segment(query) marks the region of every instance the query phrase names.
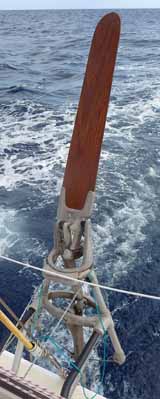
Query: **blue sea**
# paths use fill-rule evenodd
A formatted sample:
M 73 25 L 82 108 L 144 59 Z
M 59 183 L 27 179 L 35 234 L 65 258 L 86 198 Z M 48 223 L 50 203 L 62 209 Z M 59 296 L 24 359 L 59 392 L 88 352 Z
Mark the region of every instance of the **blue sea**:
M 53 227 L 56 216 L 58 199 L 61 186 L 87 59 L 92 36 L 97 22 L 108 10 L 47 10 L 45 11 L 0 11 L 0 222 L 0 254 L 9 257 L 41 267 L 44 258 L 53 246 Z M 92 217 L 94 246 L 94 256 L 99 282 L 116 287 L 156 295 L 160 294 L 160 148 L 160 10 L 118 10 L 122 23 L 122 30 L 101 157 L 97 182 L 96 203 Z M 100 389 L 108 399 L 160 399 L 160 301 L 138 298 L 104 291 L 104 296 L 111 310 L 118 334 L 127 357 L 126 363 L 120 367 L 109 361 L 106 362 L 105 376 L 103 384 L 99 382 L 102 374 L 102 363 L 90 361 L 91 388 Z M 17 315 L 21 314 L 35 288 L 41 281 L 41 275 L 26 268 L 20 268 L 6 261 L 0 260 L 0 295 L 10 305 Z M 103 341 L 98 348 L 97 357 L 103 358 Z M 108 339 L 107 348 L 107 359 L 112 353 L 111 343 Z M 6 331 L 1 329 L 1 342 L 4 342 Z M 61 341 L 65 343 L 65 332 L 61 329 Z

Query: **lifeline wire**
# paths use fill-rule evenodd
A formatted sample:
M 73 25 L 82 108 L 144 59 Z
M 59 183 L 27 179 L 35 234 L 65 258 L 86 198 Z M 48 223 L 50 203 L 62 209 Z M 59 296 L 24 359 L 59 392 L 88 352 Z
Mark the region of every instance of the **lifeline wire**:
M 139 297 L 160 301 L 160 297 L 155 295 L 147 294 L 131 291 L 115 288 L 99 284 L 97 284 L 85 281 L 85 284 L 89 284 L 87 285 L 93 287 L 98 287 L 102 289 L 110 291 L 134 296 Z M 38 267 L 25 263 L 18 261 L 12 258 L 7 257 L 0 255 L 0 259 L 6 260 L 12 263 L 14 263 L 20 266 L 27 267 L 34 270 L 39 271 L 42 273 L 44 273 L 49 276 L 53 276 L 62 277 L 62 275 L 60 273 L 56 272 L 47 271 Z M 63 279 L 64 279 L 77 282 L 80 283 L 84 283 L 84 280 L 78 279 L 68 276 L 63 275 Z

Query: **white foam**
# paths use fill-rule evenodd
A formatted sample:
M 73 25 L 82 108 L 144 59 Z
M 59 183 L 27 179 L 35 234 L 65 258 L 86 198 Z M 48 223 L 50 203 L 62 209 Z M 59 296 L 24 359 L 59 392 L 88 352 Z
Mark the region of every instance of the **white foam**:
M 145 228 L 147 224 L 154 220 L 154 212 L 151 206 L 149 206 L 151 201 L 155 198 L 155 194 L 152 191 L 151 187 L 142 178 L 137 183 L 137 189 L 125 202 L 121 203 L 120 207 L 113 209 L 113 216 L 107 216 L 107 194 L 105 203 L 105 196 L 103 199 L 103 204 L 99 203 L 98 207 L 101 214 L 101 205 L 103 205 L 103 219 L 102 224 L 94 225 L 94 250 L 95 264 L 97 268 L 100 263 L 102 269 L 97 271 L 100 277 L 104 272 L 106 281 L 115 284 L 118 279 L 129 272 L 134 266 L 139 253 L 139 249 L 146 237 L 145 234 Z M 106 214 L 105 211 L 105 206 L 106 204 Z
M 12 190 L 21 185 L 25 184 L 36 187 L 43 191 L 47 191 L 48 197 L 59 194 L 59 184 L 53 186 L 53 180 L 58 182 L 58 179 L 62 177 L 68 151 L 67 138 L 71 136 L 72 126 L 73 122 L 71 116 L 72 112 L 67 108 L 63 115 L 52 111 L 46 111 L 40 106 L 28 105 L 26 112 L 15 117 L 15 110 L 17 106 L 22 107 L 27 105 L 22 103 L 17 103 L 8 113 L 8 109 L 4 111 L 0 118 L 0 124 L 3 128 L 1 139 L 1 147 L 0 151 L 1 159 L 1 170 L 3 170 L 3 174 L 0 180 L 0 186 L 8 190 Z M 56 126 L 56 122 L 60 117 L 62 121 L 61 125 Z M 59 170 L 57 176 L 53 170 L 59 166 Z
M 16 216 L 16 211 L 13 209 L 7 209 L 7 206 L 4 210 L 4 208 L 0 208 L 0 218 L 1 222 L 0 227 L 0 254 L 2 255 L 6 254 L 6 251 L 10 248 L 16 243 L 18 239 L 18 235 L 13 228 Z
M 107 127 L 107 133 L 104 141 L 106 149 L 103 145 L 97 188 L 97 204 L 95 210 L 101 212 L 101 197 L 103 193 L 103 225 L 97 225 L 94 232 L 96 260 L 103 259 L 104 250 L 112 244 L 116 250 L 112 257 L 112 263 L 108 267 L 110 278 L 117 278 L 131 267 L 137 254 L 137 246 L 141 244 L 145 238 L 144 229 L 148 222 L 148 218 L 154 216 L 151 208 L 149 216 L 146 210 L 154 194 L 142 175 L 135 175 L 134 184 L 130 184 L 130 179 L 128 167 L 128 157 L 138 146 L 137 136 L 143 124 L 150 120 L 158 120 L 158 114 L 160 93 L 159 88 L 151 96 L 149 101 L 138 97 L 134 100 L 123 103 L 111 102 Z M 0 123 L 3 128 L 1 138 L 1 155 L 4 156 L 0 164 L 4 170 L 0 185 L 8 190 L 13 190 L 17 187 L 27 184 L 33 188 L 39 188 L 44 195 L 38 200 L 48 203 L 52 202 L 54 196 L 59 194 L 61 186 L 75 115 L 75 105 L 71 104 L 65 108 L 58 111 L 46 110 L 40 105 L 22 103 L 16 102 L 8 112 L 8 108 L 0 117 Z M 113 216 L 108 216 L 107 206 L 108 196 L 119 209 L 113 207 Z M 16 113 L 16 108 L 24 106 L 26 110 L 23 114 Z M 148 172 L 150 176 L 155 177 L 155 172 L 152 165 Z M 127 94 L 125 86 L 120 94 L 123 100 Z M 116 146 L 116 152 L 112 146 L 107 146 L 107 138 Z M 118 197 L 119 192 L 124 195 L 123 203 Z M 109 185 L 107 175 L 111 176 Z M 13 152 L 13 145 L 16 151 Z M 108 161 L 108 169 L 106 163 Z

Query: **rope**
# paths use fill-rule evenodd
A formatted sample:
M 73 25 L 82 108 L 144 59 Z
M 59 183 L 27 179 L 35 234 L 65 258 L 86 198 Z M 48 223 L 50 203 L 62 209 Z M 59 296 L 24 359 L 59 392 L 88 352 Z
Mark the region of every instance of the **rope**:
M 92 288 L 92 292 L 94 299 L 95 303 L 98 317 L 103 330 L 103 346 L 104 344 L 103 349 L 103 366 L 102 377 L 101 381 L 103 385 L 105 374 L 106 357 L 107 341 L 107 332 L 105 328 L 101 314 L 98 303 L 97 302 L 95 296 L 94 290 Z M 88 276 L 90 279 L 90 275 L 92 279 L 92 272 L 90 272 Z
M 60 354 L 64 357 L 68 364 L 70 366 L 76 369 L 80 375 L 80 383 L 83 390 L 83 392 L 85 399 L 95 399 L 98 393 L 96 393 L 91 397 L 89 398 L 86 393 L 85 388 L 82 381 L 83 377 L 81 369 L 76 365 L 74 361 L 73 361 L 63 352 L 63 348 L 57 343 L 51 335 L 49 336 L 45 336 L 40 339 L 42 339 L 46 342 L 49 341 L 51 342 Z M 104 343 L 103 362 L 103 366 L 102 377 L 101 382 L 103 383 L 105 375 L 106 358 L 104 360 L 104 356 L 106 357 L 106 331 L 104 327 L 103 322 L 99 309 L 97 302 L 95 301 L 97 312 L 99 318 L 104 329 L 104 337 L 103 335 Z
M 69 309 L 72 305 L 80 290 L 80 288 L 79 288 L 72 298 L 72 300 L 67 307 L 55 327 L 52 331 L 50 336 L 40 338 L 42 339 L 46 342 L 48 340 L 52 342 L 56 348 L 64 354 L 61 349 L 59 345 L 55 342 L 52 336 L 55 332 L 64 318 Z M 42 283 L 39 288 L 38 293 L 38 304 L 36 314 L 35 312 L 33 323 L 31 329 L 31 333 L 33 336 L 33 330 L 34 330 L 38 320 L 41 311 L 42 303 L 43 287 L 43 283 Z M 98 304 L 97 303 L 95 299 L 95 301 L 97 313 L 103 329 L 104 333 L 104 346 L 103 357 L 103 361 L 102 384 L 104 380 L 105 371 L 106 357 L 106 333 L 102 318 L 100 313 Z M 83 376 L 81 371 L 73 361 L 66 355 L 66 359 L 69 365 L 73 367 L 77 370 L 80 375 L 80 381 L 85 399 L 89 399 L 85 392 L 85 388 L 82 381 Z M 24 327 L 20 320 L 16 315 L 0 297 L 0 302 L 12 316 L 19 324 L 20 325 Z M 38 358 L 38 356 L 36 356 L 34 360 L 27 370 L 23 378 L 27 378 L 26 377 L 35 363 Z M 90 399 L 95 399 L 97 395 L 97 393 L 95 393 Z M 77 281 L 80 283 L 79 279 Z M 7 259 L 10 260 L 10 258 Z M 17 263 L 16 260 L 15 263 Z
M 83 391 L 85 399 L 94 399 L 97 395 L 97 393 L 96 393 L 90 398 L 86 395 L 85 388 L 82 381 L 83 376 L 81 371 L 75 363 L 75 362 L 70 359 L 63 351 L 63 348 L 52 338 L 54 337 L 49 336 L 45 336 L 41 338 L 46 342 L 48 340 L 54 345 L 55 349 L 56 350 L 64 357 L 70 367 L 72 367 L 76 369 L 80 375 L 80 381 Z
M 144 298 L 153 300 L 157 300 L 160 301 L 160 296 L 159 296 L 137 292 L 121 289 L 116 288 L 107 286 L 101 284 L 97 284 L 85 281 L 85 284 L 88 284 L 88 286 L 93 287 L 98 287 L 102 289 L 110 291 L 128 295 Z M 34 270 L 39 271 L 42 273 L 44 273 L 44 269 L 25 263 L 18 261 L 12 258 L 7 257 L 0 255 L 0 259 L 6 260 L 12 263 L 14 263 L 20 266 L 26 267 L 31 269 Z M 78 279 L 68 276 L 63 275 L 63 278 L 69 281 L 74 281 L 78 283 L 84 283 L 84 280 Z M 46 275 L 54 277 L 54 276 L 61 277 L 62 277 L 62 275 L 61 274 L 57 272 L 45 271 L 45 273 Z
M 50 336 L 52 336 L 55 332 L 59 326 L 61 322 L 64 318 L 66 314 L 74 302 L 74 301 L 76 298 L 80 290 L 80 287 L 74 295 L 71 301 L 65 310 L 61 317 L 57 323 L 55 327 L 52 331 Z
M 31 333 L 33 336 L 34 332 L 35 328 L 36 328 L 39 317 L 41 312 L 42 306 L 42 300 L 43 296 L 42 298 L 43 292 L 43 281 L 42 283 L 39 287 L 38 292 L 38 302 L 36 312 L 34 314 L 33 319 L 33 323 L 31 325 Z
M 69 304 L 65 310 L 63 314 L 56 325 L 51 332 L 52 333 L 48 336 L 44 336 L 39 339 L 43 341 L 46 343 L 49 341 L 53 344 L 56 349 L 64 356 L 69 366 L 71 366 L 77 370 L 80 375 L 80 383 L 82 387 L 85 399 L 89 399 L 85 392 L 85 388 L 82 381 L 83 376 L 81 371 L 77 366 L 69 357 L 69 356 L 64 354 L 64 348 L 58 344 L 56 342 L 52 336 L 55 332 L 59 326 L 61 322 L 72 305 L 80 290 L 80 288 L 79 288 L 74 295 L 71 302 Z M 103 383 L 105 374 L 106 358 L 106 332 L 101 315 L 98 304 L 97 303 L 95 299 L 95 301 L 97 313 L 103 329 L 104 333 L 103 339 L 104 339 L 103 363 L 103 369 L 101 382 Z M 38 308 L 40 307 L 39 306 L 42 302 L 42 296 L 43 292 L 42 290 L 43 286 L 41 285 L 39 290 L 38 291 Z M 38 358 L 38 356 L 36 356 L 34 360 L 25 373 L 23 378 L 27 378 L 26 377 L 31 370 L 33 366 Z M 97 393 L 95 393 L 90 399 L 95 399 L 97 395 Z M 38 309 L 36 313 L 39 313 Z M 38 318 L 37 316 L 36 319 Z M 35 327 L 35 322 L 34 325 Z
M 21 327 L 22 328 L 24 328 L 24 325 L 18 317 L 14 312 L 0 296 L 0 304 L 2 304 L 2 305 L 5 309 L 12 317 L 17 323 L 17 325 Z
M 69 366 L 71 366 L 77 370 L 80 375 L 80 383 L 82 387 L 85 399 L 89 399 L 86 393 L 85 388 L 82 381 L 83 377 L 81 370 L 77 366 L 69 357 L 69 356 L 64 353 L 64 348 L 58 344 L 56 342 L 53 337 L 53 335 L 59 326 L 62 320 L 64 319 L 65 315 L 71 307 L 78 294 L 80 290 L 80 288 L 79 288 L 74 295 L 71 302 L 69 304 L 65 310 L 63 314 L 56 325 L 51 332 L 49 336 L 44 336 L 39 339 L 46 343 L 48 342 L 46 341 L 50 341 L 54 346 L 63 356 L 66 360 Z M 106 339 L 106 332 L 102 318 L 99 307 L 93 292 L 97 313 L 104 333 L 103 338 L 104 342 L 103 357 L 103 368 L 101 381 L 103 384 L 105 375 L 106 357 L 106 348 L 107 344 Z M 42 288 L 42 284 L 38 292 L 38 303 L 39 305 L 42 301 L 42 297 L 43 293 Z M 35 363 L 38 357 L 36 357 L 33 362 L 29 367 L 24 376 L 24 378 L 26 377 Z M 95 393 L 90 399 L 95 399 L 97 395 L 97 393 Z M 89 274 L 91 277 L 91 272 Z
M 51 333 L 48 339 L 50 338 L 51 339 L 53 335 L 59 326 L 61 322 L 72 305 L 72 304 L 79 293 L 80 287 L 74 295 L 71 302 L 69 304 L 65 310 L 61 317 L 58 321 L 56 325 L 51 332 Z M 40 315 L 41 306 L 42 302 L 43 290 L 43 283 L 40 287 L 40 289 L 38 291 L 38 306 L 37 310 Z M 39 356 L 36 356 L 34 359 L 34 360 L 25 373 L 23 378 L 27 378 L 26 377 L 38 359 Z M 34 322 L 34 327 L 33 325 L 31 329 L 33 332 L 33 327 L 35 330 L 35 326 L 36 324 Z M 46 341 L 46 337 L 43 337 L 40 339 L 45 338 L 45 342 Z M 38 319 L 38 317 L 36 317 L 36 322 Z M 39 307 L 39 312 L 38 310 Z
M 32 301 L 30 298 L 30 300 L 26 306 L 23 312 L 19 318 L 16 315 L 11 309 L 5 302 L 2 298 L 0 298 L 0 302 L 6 309 L 11 315 L 16 322 L 16 326 L 17 328 L 19 324 L 28 334 L 28 329 L 21 323 L 21 319 L 22 319 L 28 307 Z M 6 342 L 4 344 L 0 352 L 0 356 L 11 344 L 17 338 L 11 333 L 8 338 Z

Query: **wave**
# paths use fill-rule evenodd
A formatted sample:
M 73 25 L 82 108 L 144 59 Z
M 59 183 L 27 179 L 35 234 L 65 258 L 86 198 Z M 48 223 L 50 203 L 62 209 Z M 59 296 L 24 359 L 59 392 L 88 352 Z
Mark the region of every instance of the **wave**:
M 100 213 L 107 216 L 103 218 L 104 229 L 96 211 L 97 227 L 95 234 L 96 240 L 100 244 L 102 231 L 107 231 L 106 248 L 112 246 L 116 247 L 115 259 L 112 266 L 107 269 L 113 278 L 130 268 L 129 264 L 134 264 L 134 258 L 137 254 L 137 243 L 141 244 L 145 238 L 144 229 L 147 224 L 148 216 L 146 210 L 153 201 L 152 182 L 147 183 L 146 178 L 142 179 L 139 169 L 140 164 L 136 165 L 137 154 L 140 138 L 147 149 L 147 140 L 148 134 L 144 137 L 139 136 L 139 127 L 146 129 L 148 118 L 154 118 L 154 124 L 159 105 L 157 92 L 150 103 L 140 100 L 135 103 L 126 103 L 120 107 L 117 103 L 112 103 L 107 127 L 107 132 L 104 142 L 97 184 L 97 196 Z M 36 194 L 36 186 L 41 193 L 38 202 L 40 206 L 47 204 L 59 195 L 76 110 L 75 103 L 57 110 L 45 108 L 42 104 L 37 104 L 24 101 L 17 101 L 16 103 L 5 107 L 0 119 L 0 125 L 2 129 L 1 138 L 1 170 L 3 174 L 0 181 L 0 187 L 10 191 L 30 187 Z M 100 262 L 102 247 L 98 244 L 96 254 Z M 153 168 L 152 164 L 148 164 L 146 170 L 146 177 Z M 122 263 L 125 256 L 127 260 L 123 269 Z M 152 219 L 154 213 L 151 206 L 150 216 Z M 138 154 L 146 160 L 143 152 Z M 131 228 L 126 230 L 127 223 Z M 143 191 L 147 193 L 147 196 L 143 195 Z M 120 238 L 123 230 L 123 239 Z M 118 220 L 119 229 L 116 228 Z M 130 167 L 130 179 L 128 173 Z M 149 177 L 153 179 L 151 172 Z
M 7 63 L 0 63 L 0 71 L 9 70 L 13 70 L 17 71 L 19 69 L 15 66 Z
M 39 91 L 40 90 L 32 89 L 30 88 L 25 85 L 14 85 L 16 86 L 11 86 L 5 89 L 7 93 L 15 94 L 19 93 L 23 93 L 38 94 L 45 94 Z
M 42 259 L 52 244 L 52 231 L 57 209 L 57 201 L 61 186 L 76 110 L 76 104 L 90 42 L 91 32 L 100 14 L 106 11 L 83 11 L 31 12 L 10 12 L 2 25 L 4 57 L 0 67 L 5 77 L 1 86 L 0 141 L 0 181 L 1 205 L 0 252 L 37 265 L 42 265 Z M 159 101 L 160 97 L 158 56 L 159 50 L 159 19 L 156 11 L 150 11 L 137 11 L 122 11 L 122 38 L 115 72 L 108 118 L 97 182 L 97 193 L 93 216 L 94 257 L 100 281 L 121 286 L 147 292 L 158 290 L 159 228 L 158 222 L 159 218 L 159 167 L 160 161 L 159 138 Z M 153 303 L 116 296 L 109 294 L 110 310 L 115 309 L 114 320 L 126 352 L 130 349 L 134 351 L 130 362 L 128 358 L 125 366 L 114 371 L 114 378 L 110 370 L 111 363 L 107 362 L 106 385 L 105 389 L 107 397 L 138 398 L 160 397 L 157 386 L 158 376 L 158 342 L 154 348 L 153 341 L 154 334 L 158 334 L 158 325 L 159 319 L 158 306 L 155 321 L 155 309 Z M 5 264 L 3 283 L 1 285 L 1 295 L 10 292 L 10 297 L 17 299 L 13 302 L 15 313 L 20 314 L 30 295 L 38 276 L 24 269 L 18 283 L 16 273 L 9 274 L 9 265 Z M 42 90 L 47 87 L 52 98 Z M 138 304 L 135 310 L 127 304 Z M 133 370 L 137 370 L 136 378 L 133 379 Z M 59 338 L 64 343 L 63 331 Z M 17 74 L 12 68 L 20 68 Z M 6 279 L 6 290 L 2 290 Z M 153 15 L 153 25 L 149 22 Z M 16 275 L 16 285 L 12 284 Z M 50 324 L 44 320 L 44 326 Z M 116 302 L 120 310 L 116 310 Z
M 65 112 L 59 112 L 46 108 L 40 104 L 36 104 L 25 101 L 17 101 L 16 103 L 3 108 L 0 118 L 1 134 L 0 162 L 2 175 L 0 181 L 0 186 L 10 191 L 25 184 L 33 187 L 39 186 L 40 191 L 48 193 L 48 201 L 51 196 L 56 195 L 59 191 L 59 180 L 61 181 L 66 158 L 68 150 L 67 142 L 72 130 L 75 111 L 72 111 L 72 107 L 67 108 Z M 54 171 L 58 169 L 58 174 Z

